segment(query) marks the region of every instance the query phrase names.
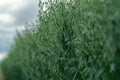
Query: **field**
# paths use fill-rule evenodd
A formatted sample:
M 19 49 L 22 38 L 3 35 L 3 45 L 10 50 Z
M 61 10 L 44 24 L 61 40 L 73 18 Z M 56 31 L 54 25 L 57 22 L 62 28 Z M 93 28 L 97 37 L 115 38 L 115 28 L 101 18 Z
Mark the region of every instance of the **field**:
M 15 39 L 15 43 L 13 44 L 8 56 L 2 63 L 1 66 L 2 72 L 5 78 L 5 80 L 119 80 L 120 72 L 120 16 L 120 5 L 119 7 L 120 1 L 118 0 L 49 0 L 46 2 L 41 2 L 41 0 L 39 5 L 40 9 L 38 17 L 40 19 L 35 23 L 38 23 L 26 27 L 26 30 L 21 33 L 17 32 L 17 36 Z M 45 4 L 46 5 L 48 9 L 46 11 L 43 9 Z

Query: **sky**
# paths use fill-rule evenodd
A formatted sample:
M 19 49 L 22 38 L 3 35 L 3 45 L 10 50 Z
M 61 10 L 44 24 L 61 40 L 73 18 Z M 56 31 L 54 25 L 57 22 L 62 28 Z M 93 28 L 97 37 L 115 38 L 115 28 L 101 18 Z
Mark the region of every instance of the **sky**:
M 4 59 L 8 53 L 9 49 L 10 49 L 10 45 L 13 43 L 15 35 L 16 35 L 16 30 L 21 31 L 25 29 L 25 24 L 34 23 L 36 21 L 38 13 L 38 6 L 39 0 L 0 0 L 0 60 Z

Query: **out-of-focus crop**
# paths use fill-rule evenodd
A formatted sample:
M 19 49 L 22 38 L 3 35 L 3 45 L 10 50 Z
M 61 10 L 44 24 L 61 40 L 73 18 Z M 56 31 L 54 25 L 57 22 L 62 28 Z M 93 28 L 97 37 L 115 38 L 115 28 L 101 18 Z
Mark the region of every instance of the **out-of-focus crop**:
M 37 25 L 33 25 L 33 29 L 26 29 L 23 34 L 18 34 L 18 35 L 13 46 L 12 47 L 8 58 L 3 61 L 1 66 L 2 66 L 3 75 L 5 76 L 5 80 L 119 80 L 120 72 L 120 16 L 120 1 L 118 0 L 48 0 L 48 2 L 40 2 L 39 6 L 40 6 L 39 16 L 39 20 Z M 46 5 L 48 9 L 47 10 L 43 10 L 43 5 Z

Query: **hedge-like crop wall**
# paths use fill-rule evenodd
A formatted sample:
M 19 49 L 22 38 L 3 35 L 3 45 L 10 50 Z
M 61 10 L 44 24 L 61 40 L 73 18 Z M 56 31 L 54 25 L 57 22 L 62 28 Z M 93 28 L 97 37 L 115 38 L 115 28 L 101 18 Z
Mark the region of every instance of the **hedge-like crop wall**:
M 13 46 L 12 47 L 9 56 L 2 63 L 2 67 L 3 75 L 5 76 L 5 80 L 119 80 L 120 74 L 120 5 L 120 1 L 118 0 L 48 0 L 48 2 L 40 2 L 39 6 L 40 6 L 39 16 L 39 20 L 37 24 L 38 25 L 33 25 L 32 29 L 27 29 L 21 34 L 18 33 L 18 35 Z M 43 5 L 45 5 L 49 8 L 45 11 L 43 9 Z

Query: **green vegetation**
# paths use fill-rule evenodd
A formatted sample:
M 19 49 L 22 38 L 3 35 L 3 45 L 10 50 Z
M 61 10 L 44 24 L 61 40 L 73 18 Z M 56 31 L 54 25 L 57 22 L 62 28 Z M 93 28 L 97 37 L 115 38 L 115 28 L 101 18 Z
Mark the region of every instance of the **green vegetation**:
M 118 0 L 47 0 L 49 1 L 44 3 L 40 2 L 40 7 L 39 20 L 37 25 L 33 25 L 33 27 L 29 29 L 28 27 L 22 34 L 17 33 L 19 34 L 18 35 L 12 48 L 10 52 L 9 57 L 2 62 L 2 67 L 3 75 L 5 76 L 5 80 L 119 80 L 120 72 L 120 36 L 120 5 L 119 7 L 120 1 Z M 48 9 L 44 12 L 42 8 L 44 4 L 48 6 Z
M 4 80 L 4 77 L 3 77 L 1 69 L 0 70 L 0 80 Z

